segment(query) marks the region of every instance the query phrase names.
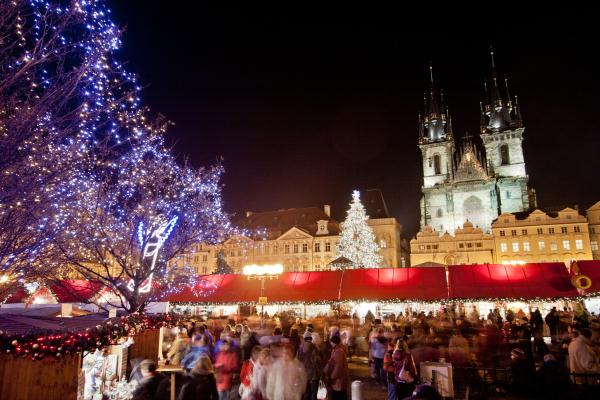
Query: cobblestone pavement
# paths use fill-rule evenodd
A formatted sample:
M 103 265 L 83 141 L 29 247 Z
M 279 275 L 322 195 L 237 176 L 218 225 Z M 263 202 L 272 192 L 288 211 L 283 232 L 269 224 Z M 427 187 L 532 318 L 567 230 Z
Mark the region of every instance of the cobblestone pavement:
M 370 376 L 370 370 L 366 358 L 361 358 L 353 357 L 351 362 L 348 363 L 351 381 L 360 380 L 363 384 L 363 400 L 383 400 L 387 398 L 387 391 L 382 384 L 376 384 Z

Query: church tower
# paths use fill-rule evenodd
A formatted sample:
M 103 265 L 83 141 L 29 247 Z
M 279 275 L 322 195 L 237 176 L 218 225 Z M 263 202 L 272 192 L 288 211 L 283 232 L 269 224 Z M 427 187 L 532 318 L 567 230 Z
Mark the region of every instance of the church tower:
M 530 208 L 530 196 L 534 203 L 535 196 L 533 191 L 529 192 L 527 186 L 528 180 L 522 146 L 524 129 L 521 114 L 516 97 L 513 103 L 508 87 L 508 78 L 504 79 L 503 94 L 498 81 L 493 50 L 491 50 L 491 72 L 490 81 L 485 83 L 486 98 L 484 103 L 480 103 L 481 120 L 480 125 L 480 135 L 484 145 L 490 176 L 497 178 L 499 213 L 524 211 Z
M 448 113 L 444 108 L 443 97 L 443 91 L 439 95 L 434 84 L 432 65 L 429 69 L 430 81 L 430 91 L 429 95 L 424 96 L 424 114 L 422 118 L 419 113 L 419 146 L 422 152 L 423 164 L 423 188 L 430 188 L 448 181 L 452 179 L 452 162 L 455 150 L 450 117 Z

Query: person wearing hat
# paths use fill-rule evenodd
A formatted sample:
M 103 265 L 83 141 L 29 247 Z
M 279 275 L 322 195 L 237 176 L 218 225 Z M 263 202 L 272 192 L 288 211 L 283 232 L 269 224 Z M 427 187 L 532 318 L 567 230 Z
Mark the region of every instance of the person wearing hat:
M 187 383 L 183 386 L 177 400 L 194 400 L 198 399 L 207 400 L 217 400 L 219 398 L 212 364 L 210 358 L 205 353 L 199 357 L 190 374 L 191 381 Z
M 442 396 L 440 394 L 437 389 L 430 385 L 426 384 L 422 384 L 415 387 L 414 391 L 413 391 L 411 396 L 403 399 L 405 400 L 442 400 Z

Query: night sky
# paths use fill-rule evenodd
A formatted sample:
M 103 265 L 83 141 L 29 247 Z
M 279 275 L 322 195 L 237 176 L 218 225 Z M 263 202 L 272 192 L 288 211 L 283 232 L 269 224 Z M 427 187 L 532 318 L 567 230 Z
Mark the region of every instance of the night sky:
M 478 16 L 454 17 L 450 10 L 415 10 L 362 8 L 325 11 L 320 8 L 255 10 L 215 8 L 186 2 L 113 1 L 113 19 L 126 30 L 119 56 L 142 78 L 144 103 L 175 123 L 168 135 L 180 157 L 188 157 L 195 166 L 207 165 L 222 157 L 226 169 L 224 195 L 226 210 L 235 213 L 328 204 L 332 204 L 334 217 L 343 220 L 353 189 L 381 188 L 390 212 L 404 227 L 406 238 L 418 231 L 420 188 L 422 182 L 421 157 L 417 144 L 417 114 L 422 106 L 423 91 L 427 89 L 427 67 L 430 60 L 451 111 L 455 135 L 479 132 L 479 107 L 484 79 L 490 71 L 489 46 L 494 45 L 498 72 L 509 77 L 511 93 L 517 93 L 526 129 L 524 147 L 527 170 L 541 208 L 577 204 L 585 208 L 600 199 L 600 89 L 599 48 L 594 24 L 581 14 L 546 8 L 528 16 L 508 7 L 484 11 Z

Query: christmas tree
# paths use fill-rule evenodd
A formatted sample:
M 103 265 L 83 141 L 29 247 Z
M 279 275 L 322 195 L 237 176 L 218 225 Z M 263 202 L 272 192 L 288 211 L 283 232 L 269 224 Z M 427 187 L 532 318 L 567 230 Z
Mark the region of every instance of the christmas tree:
M 383 258 L 379 255 L 379 247 L 375 241 L 375 236 L 372 230 L 367 223 L 368 217 L 360 200 L 360 194 L 356 189 L 353 193 L 353 198 L 348 211 L 346 219 L 341 226 L 340 240 L 338 250 L 338 256 L 347 258 L 363 268 L 378 268 Z

